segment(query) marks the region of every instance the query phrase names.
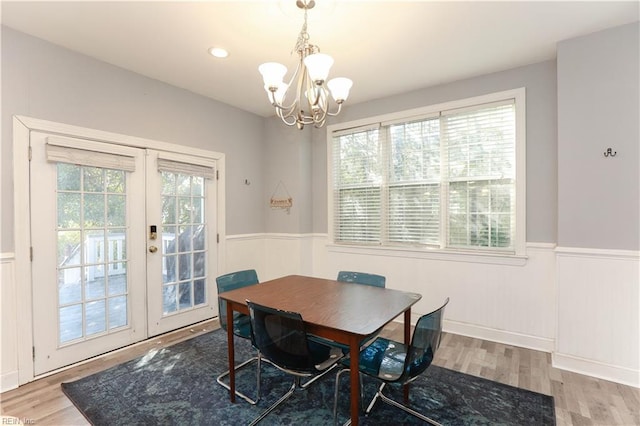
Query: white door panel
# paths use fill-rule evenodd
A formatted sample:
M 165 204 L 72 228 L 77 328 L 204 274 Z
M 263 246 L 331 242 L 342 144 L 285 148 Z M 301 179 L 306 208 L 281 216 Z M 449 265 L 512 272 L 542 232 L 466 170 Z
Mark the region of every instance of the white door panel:
M 147 157 L 148 172 L 147 185 L 148 202 L 147 223 L 148 240 L 147 261 L 149 334 L 152 336 L 209 318 L 217 315 L 217 296 L 215 284 L 217 251 L 216 234 L 216 212 L 215 207 L 216 193 L 215 162 L 189 156 L 149 150 Z M 151 234 L 152 228 L 156 230 L 155 240 Z
M 33 308 L 34 376 L 131 344 L 158 334 L 214 317 L 217 313 L 217 297 L 215 279 L 218 270 L 216 161 L 208 158 L 66 137 L 32 131 L 30 141 L 32 150 L 30 186 Z
M 59 138 L 35 131 L 31 136 L 32 157 L 31 164 L 31 215 L 33 258 L 32 264 L 34 319 L 34 374 L 40 374 L 146 338 L 145 287 L 133 283 L 145 282 L 144 241 L 134 237 L 144 232 L 144 201 L 136 196 L 144 191 L 145 175 L 144 150 L 112 146 L 100 142 L 66 139 L 76 148 L 51 154 L 52 147 L 61 147 Z M 113 168 L 74 164 L 69 161 L 83 161 L 81 157 L 94 158 L 102 154 L 107 155 L 106 164 Z M 118 170 L 118 158 L 126 159 L 121 166 L 133 171 Z

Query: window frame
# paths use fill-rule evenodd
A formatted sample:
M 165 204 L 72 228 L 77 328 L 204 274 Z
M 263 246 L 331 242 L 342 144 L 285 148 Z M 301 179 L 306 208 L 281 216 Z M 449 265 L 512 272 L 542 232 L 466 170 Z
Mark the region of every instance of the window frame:
M 328 230 L 329 244 L 331 251 L 343 252 L 347 250 L 371 254 L 402 255 L 459 260 L 467 260 L 492 263 L 504 263 L 504 259 L 526 259 L 526 89 L 522 87 L 513 89 L 396 112 L 371 117 L 327 126 L 327 172 Z M 482 247 L 478 249 L 446 247 L 446 233 L 442 233 L 448 213 L 446 208 L 441 209 L 440 227 L 441 228 L 440 247 L 384 244 L 374 245 L 364 243 L 342 242 L 335 240 L 334 205 L 334 174 L 333 140 L 334 136 L 368 128 L 429 118 L 446 111 L 473 107 L 513 99 L 515 107 L 515 219 L 516 223 L 515 228 L 513 249 L 508 250 Z M 441 196 L 440 201 L 446 204 L 446 197 Z M 517 260 L 515 264 L 523 263 Z

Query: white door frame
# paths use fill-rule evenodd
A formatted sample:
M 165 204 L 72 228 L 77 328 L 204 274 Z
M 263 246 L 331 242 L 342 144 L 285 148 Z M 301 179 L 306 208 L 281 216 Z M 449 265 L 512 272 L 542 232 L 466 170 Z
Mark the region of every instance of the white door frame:
M 219 235 L 219 241 L 217 253 L 217 263 L 220 270 L 225 269 L 225 243 L 226 239 L 225 202 L 225 154 L 191 147 L 97 130 L 22 116 L 13 116 L 14 210 L 15 281 L 16 285 L 17 306 L 18 384 L 21 385 L 34 380 L 33 343 L 32 281 L 31 276 L 31 230 L 30 215 L 24 213 L 30 211 L 29 190 L 30 176 L 29 155 L 30 131 L 40 131 L 59 134 L 65 136 L 87 139 L 140 148 L 182 152 L 186 154 L 208 158 L 216 160 L 219 173 L 216 206 L 217 210 L 216 223 Z

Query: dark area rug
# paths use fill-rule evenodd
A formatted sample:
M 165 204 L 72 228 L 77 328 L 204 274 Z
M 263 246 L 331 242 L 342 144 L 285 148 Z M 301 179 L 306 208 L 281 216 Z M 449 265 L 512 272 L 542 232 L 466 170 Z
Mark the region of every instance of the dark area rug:
M 262 370 L 262 398 L 257 406 L 252 406 L 238 398 L 235 404 L 229 403 L 229 392 L 216 383 L 215 377 L 227 369 L 227 350 L 226 333 L 220 329 L 165 348 L 151 351 L 144 356 L 76 381 L 62 384 L 63 391 L 93 425 L 239 425 L 248 423 L 279 398 L 291 383 L 290 377 L 264 362 Z M 431 365 L 426 373 L 411 385 L 411 406 L 444 425 L 555 425 L 554 403 L 552 397 Z M 297 392 L 282 406 L 262 421 L 263 425 L 327 425 L 333 423 L 332 411 L 335 375 L 331 373 L 306 390 Z M 389 405 L 378 402 L 369 416 L 360 416 L 361 425 L 389 425 L 422 424 L 419 420 Z M 236 382 L 238 389 L 255 396 L 255 363 L 237 374 Z M 344 422 L 349 416 L 349 379 L 342 375 L 339 408 L 339 421 Z M 236 362 L 246 360 L 255 353 L 248 341 L 236 338 Z M 378 382 L 364 378 L 365 403 L 370 402 Z M 402 395 L 398 388 L 395 394 Z

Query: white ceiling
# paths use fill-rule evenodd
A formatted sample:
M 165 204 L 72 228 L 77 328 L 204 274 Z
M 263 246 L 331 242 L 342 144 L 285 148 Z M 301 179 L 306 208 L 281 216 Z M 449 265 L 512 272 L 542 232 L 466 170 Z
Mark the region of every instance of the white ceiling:
M 636 21 L 640 18 L 639 1 L 566 2 L 396 1 L 316 0 L 318 6 L 309 12 L 309 40 L 336 59 L 330 75 L 350 77 L 355 82 L 346 105 L 555 58 L 557 42 L 604 29 Z M 260 1 L 178 1 L 44 2 L 2 1 L 1 20 L 4 25 L 112 64 L 191 91 L 263 116 L 272 115 L 257 67 L 263 62 L 278 61 L 293 69 L 297 60 L 291 53 L 303 20 L 302 12 L 295 7 L 295 0 L 264 0 Z M 229 50 L 230 56 L 223 60 L 213 58 L 206 52 L 210 46 L 221 46 Z

